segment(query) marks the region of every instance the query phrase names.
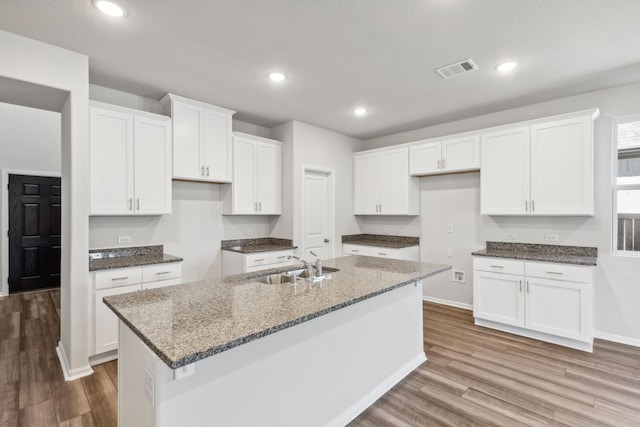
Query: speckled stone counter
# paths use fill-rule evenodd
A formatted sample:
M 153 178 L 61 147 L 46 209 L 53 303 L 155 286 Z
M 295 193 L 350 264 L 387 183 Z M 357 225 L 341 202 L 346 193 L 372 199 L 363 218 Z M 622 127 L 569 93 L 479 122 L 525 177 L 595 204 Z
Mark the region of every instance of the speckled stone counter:
M 569 264 L 594 266 L 597 265 L 597 248 L 593 247 L 585 247 L 556 245 L 534 244 L 503 242 L 494 242 L 486 241 L 487 246 L 486 249 L 471 253 L 475 256 L 514 259 L 533 261 Z
M 450 269 L 447 265 L 433 264 L 368 257 L 352 256 L 325 261 L 325 266 L 341 270 L 332 274 L 332 278 L 313 285 L 301 279 L 297 285 L 287 284 L 266 284 L 253 280 L 259 274 L 238 275 L 216 280 L 186 284 L 127 294 L 106 297 L 104 301 L 128 327 L 162 359 L 169 367 L 174 369 L 238 346 L 301 323 Z M 267 273 L 290 270 L 290 268 L 271 269 Z
M 118 248 L 96 249 L 89 251 L 89 271 L 96 271 L 110 269 L 115 269 L 155 264 L 178 262 L 183 261 L 183 258 L 163 253 L 163 245 L 154 245 L 152 246 Z
M 221 241 L 221 248 L 224 250 L 242 253 L 253 253 L 273 251 L 295 249 L 298 247 L 293 245 L 292 240 L 268 237 L 264 238 L 245 239 L 225 240 Z
M 394 248 L 404 248 L 419 245 L 419 237 L 385 235 L 367 234 L 360 234 L 356 235 L 342 235 L 342 243 L 363 245 L 372 246 Z

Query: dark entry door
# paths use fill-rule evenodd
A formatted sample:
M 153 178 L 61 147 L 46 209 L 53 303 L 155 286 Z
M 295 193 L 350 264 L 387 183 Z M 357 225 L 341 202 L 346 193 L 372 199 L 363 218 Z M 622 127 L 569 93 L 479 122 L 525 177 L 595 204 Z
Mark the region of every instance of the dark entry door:
M 12 293 L 60 286 L 61 201 L 61 178 L 18 175 L 9 175 L 9 292 Z

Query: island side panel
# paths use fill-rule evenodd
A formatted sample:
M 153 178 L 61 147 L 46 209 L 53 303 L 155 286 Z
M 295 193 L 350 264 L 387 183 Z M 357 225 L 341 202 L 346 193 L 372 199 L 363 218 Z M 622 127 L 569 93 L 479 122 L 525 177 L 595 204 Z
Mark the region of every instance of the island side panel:
M 173 371 L 148 350 L 129 328 L 121 323 L 121 348 L 119 385 L 121 426 L 145 425 L 162 427 L 179 425 L 200 426 L 245 426 L 249 425 L 276 426 L 342 426 L 350 421 L 424 361 L 422 317 L 422 284 L 416 282 L 259 339 L 189 365 L 196 372 L 175 381 Z M 153 370 L 154 406 L 145 394 L 145 371 Z

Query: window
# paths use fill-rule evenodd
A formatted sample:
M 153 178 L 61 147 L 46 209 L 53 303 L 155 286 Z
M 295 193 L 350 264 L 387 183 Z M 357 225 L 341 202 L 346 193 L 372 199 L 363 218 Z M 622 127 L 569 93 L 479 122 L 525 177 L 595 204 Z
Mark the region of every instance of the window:
M 615 145 L 614 180 L 614 233 L 613 237 L 614 247 L 614 252 L 619 254 L 640 256 L 640 115 L 614 120 L 614 139 Z

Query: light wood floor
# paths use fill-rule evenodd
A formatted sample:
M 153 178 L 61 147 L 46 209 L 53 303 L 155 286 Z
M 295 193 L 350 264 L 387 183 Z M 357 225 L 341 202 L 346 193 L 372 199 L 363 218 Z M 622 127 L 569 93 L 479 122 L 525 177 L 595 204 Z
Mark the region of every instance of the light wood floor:
M 640 349 L 597 340 L 593 355 L 474 326 L 471 312 L 439 305 L 424 303 L 425 350 L 429 359 L 351 423 L 349 427 L 420 426 L 535 426 L 539 425 L 600 426 L 640 426 Z M 29 426 L 117 426 L 117 364 L 112 362 L 94 367 L 95 373 L 81 380 L 64 382 L 55 351 L 59 336 L 59 289 L 0 297 L 0 427 Z

